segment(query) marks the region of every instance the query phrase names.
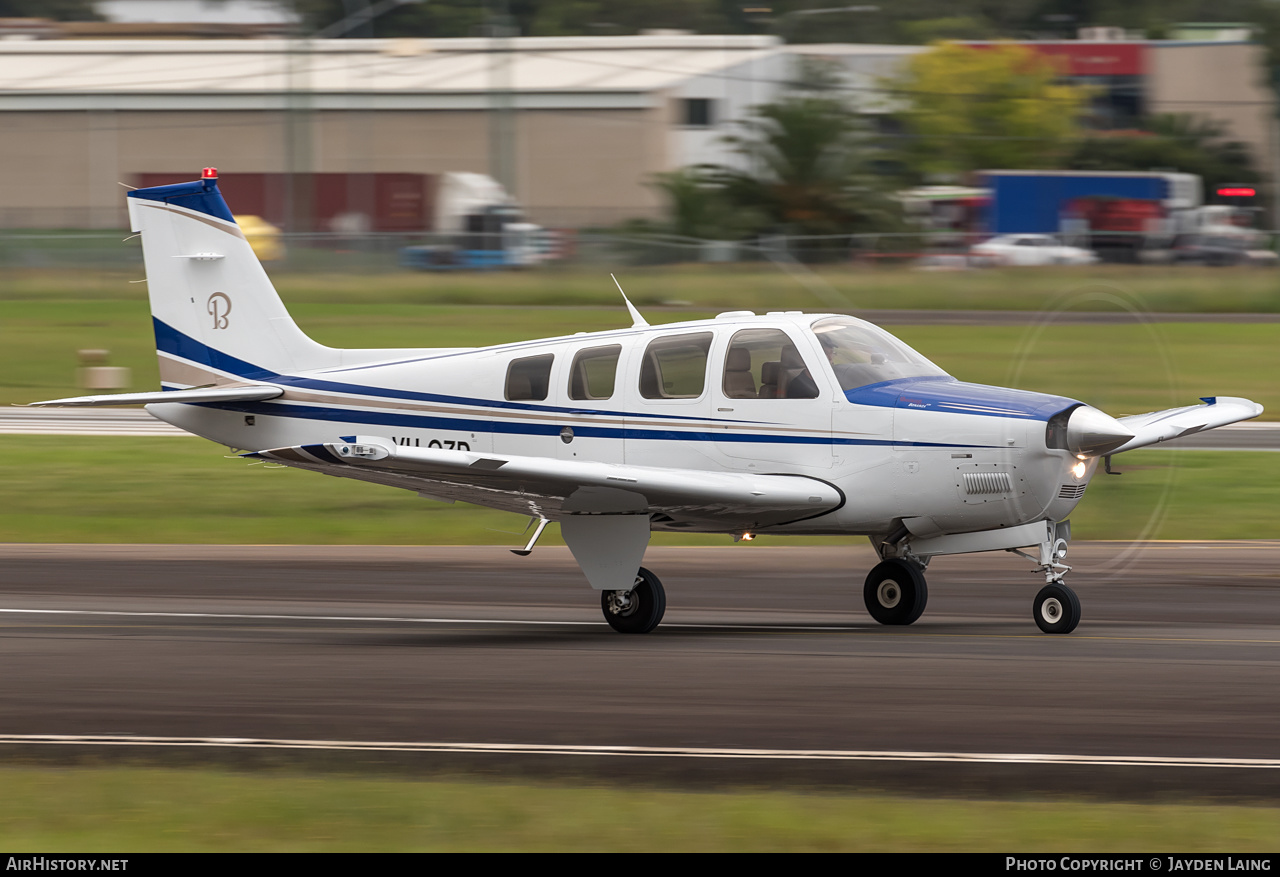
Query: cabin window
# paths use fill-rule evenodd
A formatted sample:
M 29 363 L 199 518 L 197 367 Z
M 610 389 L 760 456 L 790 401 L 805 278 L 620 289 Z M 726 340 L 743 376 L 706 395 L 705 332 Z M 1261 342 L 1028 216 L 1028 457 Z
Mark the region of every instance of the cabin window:
M 704 391 L 707 360 L 713 333 L 707 332 L 657 338 L 646 349 L 640 372 L 640 394 L 647 399 L 687 399 L 700 397 Z
M 514 360 L 510 363 L 507 374 L 505 398 L 510 401 L 541 401 L 547 398 L 554 355 L 547 354 Z
M 812 399 L 819 395 L 818 388 L 795 345 L 787 334 L 778 329 L 750 329 L 739 331 L 733 336 L 727 353 L 723 381 L 723 390 L 726 397 L 732 399 Z
M 569 398 L 575 400 L 607 400 L 613 396 L 617 366 L 621 350 L 620 344 L 603 347 L 586 349 L 578 352 L 575 357 L 570 371 Z

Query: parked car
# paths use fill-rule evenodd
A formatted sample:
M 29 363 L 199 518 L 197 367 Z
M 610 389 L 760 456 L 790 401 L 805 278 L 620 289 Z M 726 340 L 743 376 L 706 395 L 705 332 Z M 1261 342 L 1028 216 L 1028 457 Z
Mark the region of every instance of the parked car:
M 1254 266 L 1275 266 L 1280 259 L 1274 251 L 1262 248 L 1264 241 L 1261 235 L 1251 230 L 1231 229 L 1220 231 L 1215 229 L 1210 233 L 1181 236 L 1175 242 L 1172 253 L 1174 262 L 1219 266 L 1249 265 Z
M 1010 234 L 995 237 L 971 247 L 969 253 L 971 263 L 981 265 L 1014 266 L 1084 265 L 1096 263 L 1099 259 L 1093 252 L 1077 247 L 1065 245 L 1048 235 L 1038 234 Z

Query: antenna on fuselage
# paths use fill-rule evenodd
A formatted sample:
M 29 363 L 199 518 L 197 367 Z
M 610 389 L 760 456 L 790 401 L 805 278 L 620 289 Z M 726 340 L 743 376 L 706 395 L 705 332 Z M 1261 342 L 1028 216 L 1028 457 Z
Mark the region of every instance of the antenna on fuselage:
M 629 312 L 633 320 L 632 328 L 644 328 L 650 325 L 642 316 L 630 301 L 615 276 L 611 273 L 610 275 L 622 296 Z

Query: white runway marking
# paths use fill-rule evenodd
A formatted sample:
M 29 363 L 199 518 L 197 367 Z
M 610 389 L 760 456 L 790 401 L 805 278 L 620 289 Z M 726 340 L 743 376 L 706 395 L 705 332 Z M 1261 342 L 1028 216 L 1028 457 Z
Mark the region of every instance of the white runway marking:
M 449 618 L 445 617 L 427 618 L 372 616 L 349 616 L 179 612 L 103 610 L 0 608 L 0 615 L 7 614 L 87 615 L 94 616 L 176 618 L 241 620 L 367 622 L 419 624 L 531 625 L 546 626 L 605 626 L 605 621 Z M 778 625 L 756 624 L 723 625 L 703 624 L 685 624 L 666 622 L 663 627 L 729 627 L 754 630 L 799 631 L 849 631 L 865 629 L 871 625 Z
M 1137 766 L 1146 767 L 1279 769 L 1280 759 L 1136 756 L 1098 756 L 1063 754 L 848 750 L 803 750 L 525 744 L 347 741 L 221 737 L 176 737 L 117 735 L 38 735 L 0 734 L 0 745 L 71 745 L 183 747 L 432 753 L 443 754 L 493 754 L 777 760 L 856 761 L 1036 765 Z
M 300 615 L 220 613 L 196 612 L 163 612 L 57 609 L 30 609 L 0 608 L 0 614 L 34 614 L 177 618 L 194 618 L 248 620 L 356 621 L 361 622 L 395 622 L 411 624 L 456 623 L 475 624 L 546 625 L 604 625 L 604 621 L 594 622 L 577 621 L 443 618 L 412 618 L 400 617 Z

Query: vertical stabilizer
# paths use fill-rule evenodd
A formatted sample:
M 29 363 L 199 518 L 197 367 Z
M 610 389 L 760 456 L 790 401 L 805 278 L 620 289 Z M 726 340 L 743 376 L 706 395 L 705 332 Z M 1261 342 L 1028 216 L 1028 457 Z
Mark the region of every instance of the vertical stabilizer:
M 216 169 L 207 168 L 202 179 L 186 183 L 133 190 L 128 193 L 131 227 L 141 235 L 162 383 L 168 388 L 198 386 L 240 378 L 263 379 L 270 375 L 331 366 L 341 361 L 342 352 L 315 343 L 296 326 L 218 190 Z

